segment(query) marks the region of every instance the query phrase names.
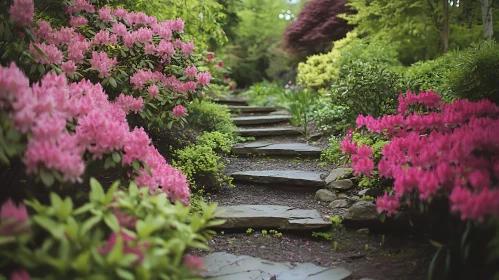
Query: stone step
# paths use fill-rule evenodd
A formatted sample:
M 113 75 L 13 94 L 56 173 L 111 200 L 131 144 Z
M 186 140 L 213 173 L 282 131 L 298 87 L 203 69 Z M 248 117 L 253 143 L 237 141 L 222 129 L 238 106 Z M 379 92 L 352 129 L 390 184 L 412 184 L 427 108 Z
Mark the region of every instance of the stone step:
M 286 122 L 293 117 L 285 115 L 277 115 L 275 116 L 251 116 L 235 117 L 231 118 L 231 119 L 235 125 L 253 125 L 272 124 Z
M 326 186 L 321 178 L 321 173 L 317 172 L 313 172 L 296 170 L 264 170 L 262 171 L 247 171 L 235 172 L 230 175 L 234 178 L 234 180 L 275 185 L 275 186 L 282 187 L 296 186 L 308 191 L 315 191 Z
M 289 136 L 300 135 L 301 133 L 300 131 L 293 127 L 273 127 L 271 128 L 249 128 L 239 129 L 238 131 L 241 136 L 248 137 L 258 137 L 279 136 Z
M 345 280 L 350 279 L 352 273 L 343 267 L 324 267 L 309 263 L 300 263 L 292 264 L 289 262 L 273 262 L 250 256 L 239 256 L 224 252 L 215 252 L 203 257 L 205 265 L 207 269 L 200 275 L 206 279 L 226 280 L 235 279 L 247 279 L 251 280 L 270 279 L 295 280 Z
M 320 157 L 322 150 L 321 148 L 310 146 L 306 144 L 302 143 L 280 143 L 276 144 L 261 142 L 251 142 L 253 143 L 241 144 L 236 144 L 232 149 L 232 154 L 239 155 L 256 154 L 276 156 L 293 156 Z
M 232 106 L 228 106 L 228 107 L 231 112 L 238 113 L 268 113 L 273 112 L 278 110 L 280 108 L 275 107 L 255 106 L 238 106 L 230 105 Z
M 228 99 L 213 99 L 212 101 L 216 103 L 231 106 L 229 105 L 242 106 L 248 106 L 248 101 L 244 99 L 234 98 L 230 98 Z
M 319 212 L 314 209 L 310 210 L 298 209 L 286 206 L 270 205 L 234 205 L 232 206 L 222 206 L 217 208 L 217 213 L 216 218 L 224 219 L 227 222 L 215 228 L 224 229 L 245 229 L 249 228 L 258 229 L 300 230 L 317 230 L 330 228 L 331 223 L 323 220 Z

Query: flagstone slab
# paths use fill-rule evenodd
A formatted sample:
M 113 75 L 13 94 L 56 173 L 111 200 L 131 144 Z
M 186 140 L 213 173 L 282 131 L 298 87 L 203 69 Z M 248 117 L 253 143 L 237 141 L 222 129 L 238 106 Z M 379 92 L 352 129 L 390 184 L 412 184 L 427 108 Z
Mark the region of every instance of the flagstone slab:
M 307 188 L 314 190 L 320 189 L 325 187 L 324 183 L 321 178 L 321 173 L 317 172 L 304 171 L 296 170 L 265 170 L 261 171 L 245 171 L 235 172 L 230 175 L 236 180 L 249 182 L 270 184 L 278 186 L 297 186 Z
M 275 107 L 257 106 L 244 106 L 230 105 L 228 107 L 231 112 L 250 113 L 268 113 L 273 112 L 278 110 L 280 108 Z
M 257 128 L 239 129 L 238 131 L 241 136 L 250 137 L 257 137 L 278 136 L 289 136 L 298 135 L 302 133 L 294 127 L 276 127 L 274 128 Z
M 314 209 L 299 209 L 286 206 L 272 205 L 235 205 L 231 206 L 221 206 L 217 208 L 217 213 L 216 218 L 224 219 L 227 222 L 215 228 L 224 229 L 239 229 L 256 228 L 290 230 L 299 230 L 303 231 L 310 230 L 327 229 L 331 227 L 331 223 L 323 220 L 319 212 Z
M 240 106 L 248 106 L 248 102 L 246 99 L 230 98 L 228 99 L 213 99 L 212 101 L 216 103 L 231 106 L 229 105 Z
M 291 116 L 285 115 L 277 115 L 275 116 L 249 116 L 237 117 L 231 118 L 231 119 L 235 125 L 254 125 L 269 124 L 273 124 L 277 123 L 286 122 L 290 119 L 291 119 Z
M 350 279 L 352 273 L 341 267 L 321 267 L 311 263 L 300 263 L 293 265 L 288 262 L 281 263 L 277 262 L 267 261 L 259 258 L 247 256 L 238 256 L 223 252 L 215 252 L 204 257 L 205 264 L 207 269 L 201 274 L 205 279 L 228 280 L 240 280 L 244 279 L 255 280 L 269 279 L 296 280 L 345 280 Z
M 254 142 L 247 144 L 239 144 L 235 145 L 232 149 L 232 153 L 238 155 L 254 154 L 258 154 L 280 156 L 300 156 L 319 157 L 322 151 L 322 148 L 315 147 L 302 143 L 282 143 L 276 144 L 260 142 Z

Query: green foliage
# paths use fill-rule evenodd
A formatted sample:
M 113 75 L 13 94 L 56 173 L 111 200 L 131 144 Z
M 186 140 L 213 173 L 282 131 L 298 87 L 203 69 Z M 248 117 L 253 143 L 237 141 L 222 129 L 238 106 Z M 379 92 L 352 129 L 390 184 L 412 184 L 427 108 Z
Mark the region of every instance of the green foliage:
M 474 101 L 478 100 L 482 98 L 487 98 L 496 103 L 499 103 L 499 87 L 497 86 L 499 79 L 499 46 L 493 41 L 485 41 L 474 44 L 468 49 L 458 52 L 454 55 L 455 59 L 453 70 L 449 73 L 448 80 L 449 87 L 452 93 L 455 97 L 468 99 Z
M 370 196 L 367 195 L 362 197 L 359 199 L 362 201 L 375 201 L 375 198 L 374 198 Z M 383 239 L 384 240 L 384 237 L 383 235 Z M 385 242 L 383 241 L 383 243 Z
M 96 180 L 92 179 L 88 202 L 77 208 L 70 197 L 63 198 L 54 193 L 50 193 L 50 204 L 44 205 L 35 199 L 24 202 L 33 210 L 25 225 L 30 229 L 19 234 L 1 237 L 0 245 L 1 267 L 3 271 L 7 268 L 20 267 L 28 269 L 31 277 L 37 279 L 164 279 L 169 278 L 184 279 L 196 277 L 195 272 L 183 262 L 183 256 L 189 250 L 197 248 L 207 249 L 206 243 L 214 233 L 207 228 L 224 223 L 219 220 L 212 220 L 217 205 L 201 204 L 202 214 L 190 212 L 190 208 L 179 203 L 171 204 L 165 193 L 151 194 L 149 187 L 139 188 L 133 183 L 127 188 L 119 189 L 119 182 L 114 183 L 106 192 Z M 116 213 L 120 213 L 120 217 L 127 217 L 128 222 L 116 218 Z
M 330 232 L 312 232 L 312 236 L 314 237 L 318 237 L 323 238 L 330 241 L 333 239 L 333 234 Z
M 311 90 L 306 88 L 302 88 L 294 86 L 289 87 L 289 83 L 287 88 L 281 93 L 281 98 L 283 101 L 283 105 L 291 114 L 292 118 L 290 121 L 293 125 L 298 126 L 303 126 L 303 130 L 305 135 L 307 135 L 308 124 L 310 119 L 311 113 L 312 108 L 317 98 L 317 94 Z
M 199 136 L 196 140 L 196 145 L 202 145 L 207 146 L 218 153 L 230 153 L 233 144 L 233 140 L 231 136 L 227 134 L 216 131 L 211 132 L 204 132 L 202 136 Z
M 348 159 L 342 152 L 341 149 L 341 140 L 337 137 L 332 135 L 329 139 L 329 144 L 327 148 L 322 151 L 320 159 L 324 162 L 340 166 L 340 165 L 345 164 Z
M 351 112 L 348 106 L 340 105 L 335 105 L 329 98 L 325 97 L 326 98 L 322 98 L 315 104 L 314 109 L 311 114 L 311 119 L 316 123 L 318 130 L 335 134 L 339 132 L 343 132 L 351 126 L 351 122 L 348 120 L 352 120 L 355 116 L 350 116 Z
M 340 77 L 332 86 L 331 98 L 338 105 L 349 106 L 351 115 L 356 117 L 349 120 L 353 123 L 358 115 L 366 115 L 370 114 L 374 117 L 378 117 L 384 114 L 396 114 L 397 99 L 399 94 L 403 89 L 400 82 L 401 76 L 394 71 L 387 65 L 376 62 L 364 62 L 356 60 L 343 67 L 341 71 Z
M 247 234 L 249 234 L 253 232 L 254 230 L 252 228 L 248 228 L 246 231 Z
M 228 177 L 224 173 L 226 166 L 222 159 L 210 146 L 195 144 L 175 152 L 176 160 L 173 161 L 173 166 L 180 169 L 184 175 L 186 175 L 191 185 L 191 189 L 204 189 L 208 190 L 213 189 L 219 189 L 226 185 L 226 184 L 231 185 L 232 178 Z
M 254 84 L 241 94 L 241 95 L 249 100 L 249 105 L 254 106 L 282 106 L 282 101 L 280 98 L 284 90 L 283 86 L 276 83 L 265 81 L 262 82 L 256 83 Z
M 190 113 L 190 123 L 200 128 L 205 131 L 211 132 L 216 131 L 229 135 L 233 136 L 236 130 L 235 126 L 231 120 L 231 115 L 229 110 L 227 106 L 221 105 L 211 102 L 204 100 L 199 101 L 194 101 L 189 105 L 188 109 Z
M 345 38 L 339 40 L 334 42 L 333 48 L 329 53 L 309 56 L 306 61 L 298 64 L 297 82 L 320 91 L 323 91 L 329 87 L 333 81 L 335 81 L 338 77 L 341 66 L 340 61 L 343 49 L 357 39 L 357 32 L 355 31 L 348 32 Z
M 446 78 L 448 74 L 453 68 L 453 63 L 455 55 L 451 52 L 434 60 L 420 61 L 405 69 L 404 77 L 404 81 L 406 84 L 406 88 L 411 90 L 414 92 L 419 92 L 423 90 L 433 90 L 441 95 L 447 100 L 451 99 L 449 95 L 450 91 L 446 82 Z
M 334 216 L 330 218 L 330 222 L 332 223 L 333 229 L 338 229 L 343 227 L 341 218 L 337 215 Z
M 357 39 L 352 41 L 343 48 L 339 60 L 340 69 L 339 78 L 349 73 L 345 68 L 348 65 L 357 62 L 357 61 L 394 66 L 401 65 L 397 58 L 397 52 L 394 46 L 389 41 L 368 39 L 364 38 L 365 39 Z

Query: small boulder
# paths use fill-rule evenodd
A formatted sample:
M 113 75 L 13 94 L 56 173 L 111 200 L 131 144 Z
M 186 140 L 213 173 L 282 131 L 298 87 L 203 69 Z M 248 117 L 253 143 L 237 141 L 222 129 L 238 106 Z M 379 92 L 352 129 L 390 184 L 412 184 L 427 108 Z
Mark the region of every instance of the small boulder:
M 358 192 L 358 195 L 361 197 L 366 195 L 366 192 L 370 189 L 368 188 L 366 189 L 364 189 Z
M 371 225 L 380 225 L 379 214 L 377 211 L 376 205 L 369 201 L 360 201 L 355 203 L 349 208 L 347 213 L 345 216 L 343 221 L 346 223 L 355 224 L 359 226 L 367 227 Z
M 337 199 L 337 196 L 332 192 L 326 189 L 321 189 L 317 191 L 315 196 L 315 200 L 327 202 L 329 202 L 333 201 Z
M 351 168 L 336 168 L 338 169 L 333 169 L 325 179 L 324 179 L 326 184 L 328 184 L 339 179 L 341 179 L 350 178 L 353 174 L 354 170 Z
M 367 228 L 360 228 L 362 229 L 358 229 L 357 232 L 361 234 L 368 235 L 369 235 L 369 229 Z
M 345 208 L 350 206 L 350 203 L 345 199 L 339 199 L 332 201 L 329 205 L 330 208 Z
M 341 179 L 343 180 L 334 181 L 327 184 L 326 187 L 327 189 L 332 190 L 346 191 L 352 189 L 354 186 L 353 182 L 349 179 Z

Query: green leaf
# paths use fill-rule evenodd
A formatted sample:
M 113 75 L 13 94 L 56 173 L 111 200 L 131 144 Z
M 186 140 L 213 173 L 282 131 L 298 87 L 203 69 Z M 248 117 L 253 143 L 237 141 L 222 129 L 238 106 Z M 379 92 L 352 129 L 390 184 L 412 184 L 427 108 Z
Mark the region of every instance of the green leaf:
M 115 151 L 112 154 L 112 158 L 115 163 L 120 163 L 121 161 L 121 156 L 119 152 Z
M 43 64 L 39 64 L 38 67 L 38 71 L 41 72 L 39 73 L 43 75 L 45 72 L 45 66 Z
M 33 218 L 34 221 L 43 228 L 52 234 L 52 236 L 56 238 L 56 239 L 60 239 L 64 237 L 64 229 L 61 224 L 59 224 L 53 220 L 48 217 L 39 215 L 35 215 Z
M 116 241 L 113 247 L 109 253 L 107 257 L 107 261 L 111 264 L 117 263 L 123 255 L 123 241 L 122 236 L 121 234 L 117 234 L 117 236 Z
M 81 231 L 80 233 L 82 237 L 84 235 L 98 223 L 102 220 L 102 217 L 100 216 L 93 216 L 84 222 L 81 227 Z
M 88 203 L 80 207 L 73 212 L 74 215 L 77 215 L 87 212 L 94 207 L 94 205 L 90 203 Z
M 109 80 L 109 82 L 113 88 L 116 88 L 117 87 L 117 83 L 115 79 L 112 77 L 110 77 Z
M 42 56 L 48 59 L 48 57 L 46 53 L 42 50 L 41 50 L 37 44 L 33 44 L 33 46 L 38 53 Z M 40 65 L 39 67 L 39 71 L 41 72 L 45 72 L 44 71 L 45 68 L 43 66 L 43 71 L 41 70 L 40 69 Z M 44 65 L 40 64 L 42 66 Z
M 148 165 L 144 162 L 143 164 L 142 164 L 145 169 L 149 175 L 150 176 L 152 176 L 152 173 Z
M 129 280 L 134 280 L 135 278 L 134 274 L 126 270 L 120 268 L 116 268 L 116 272 L 120 279 Z
M 171 129 L 174 121 L 173 120 L 169 122 L 168 121 L 167 128 L 170 129 Z
M 108 168 L 113 167 L 115 166 L 115 162 L 113 161 L 112 157 L 106 157 L 106 159 L 104 163 L 104 169 L 110 169 Z
M 105 215 L 104 216 L 104 220 L 105 222 L 109 227 L 111 229 L 115 232 L 119 232 L 120 228 L 119 222 L 114 214 L 109 213 Z
M 132 162 L 132 167 L 133 165 L 134 170 L 138 171 L 140 168 L 140 164 L 138 160 L 134 159 Z
M 16 238 L 13 236 L 0 236 L 0 246 L 5 244 L 12 243 L 16 241 Z
M 77 256 L 75 261 L 72 262 L 72 267 L 77 271 L 81 273 L 85 273 L 85 274 L 89 272 L 91 267 L 91 261 L 90 259 L 91 255 L 90 251 L 84 251 Z
M 428 271 L 428 280 L 432 280 L 436 263 L 438 259 L 441 252 L 443 251 L 444 247 L 440 247 L 436 253 L 435 254 L 430 264 Z
M 31 42 L 36 42 L 36 40 L 34 36 L 30 30 L 26 27 L 23 28 L 25 34 L 27 35 Z
M 129 191 L 130 196 L 137 196 L 139 192 L 139 190 L 136 184 L 132 181 L 133 182 L 130 182 L 129 188 L 128 193 Z
M 39 174 L 42 181 L 45 185 L 50 187 L 54 183 L 55 179 L 52 173 L 48 171 L 43 168 L 40 168 Z
M 91 190 L 89 196 L 91 202 L 104 202 L 104 198 L 105 196 L 104 191 L 101 185 L 95 178 L 91 178 L 90 181 Z
M 120 185 L 120 181 L 115 181 L 108 190 L 105 197 L 104 204 L 108 205 L 107 204 L 111 203 L 112 200 L 116 191 Z

